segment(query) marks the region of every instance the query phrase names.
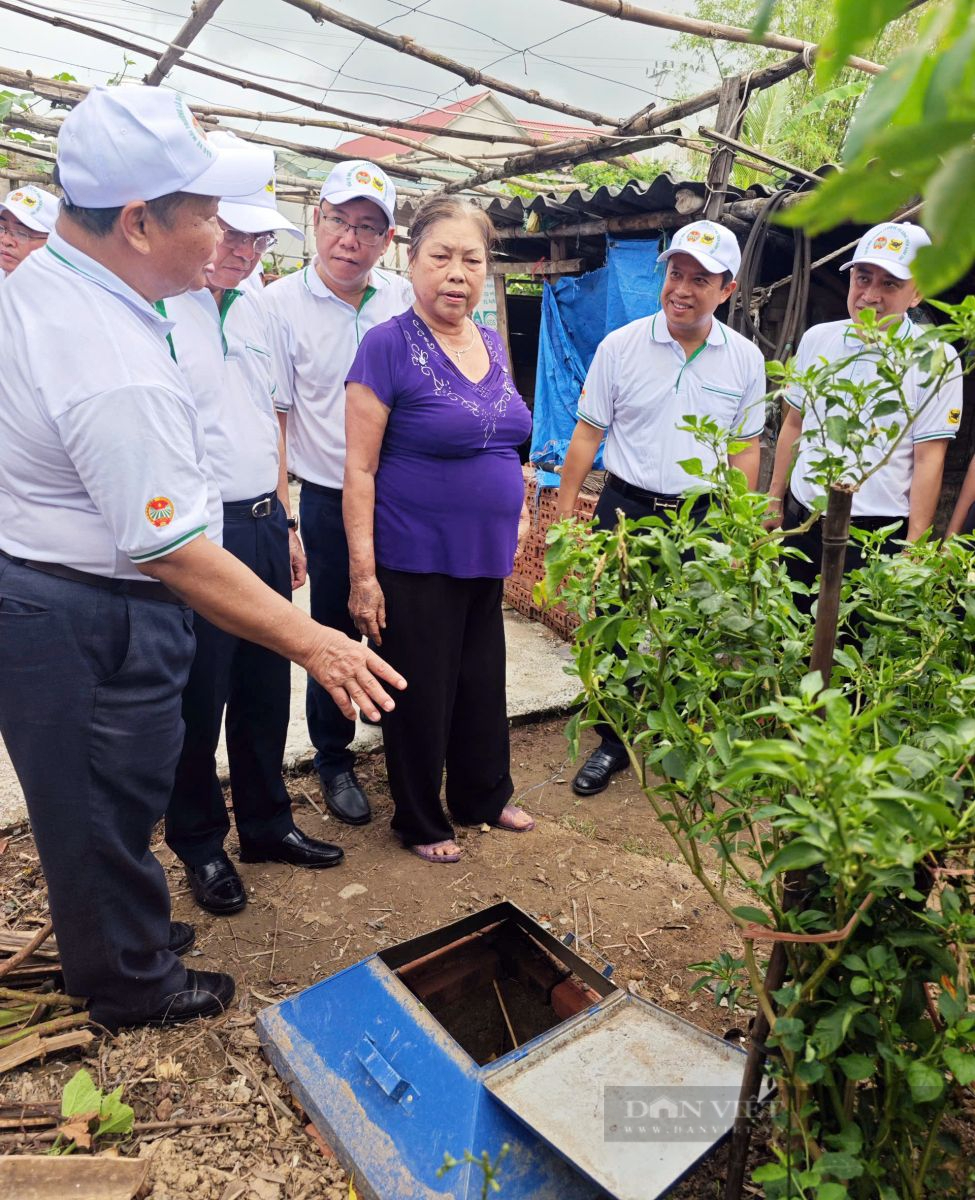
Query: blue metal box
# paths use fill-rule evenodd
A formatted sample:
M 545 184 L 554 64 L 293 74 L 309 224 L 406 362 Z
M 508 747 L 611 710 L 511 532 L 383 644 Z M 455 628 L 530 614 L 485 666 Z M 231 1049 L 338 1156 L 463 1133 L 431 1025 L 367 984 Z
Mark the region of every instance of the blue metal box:
M 742 1051 L 633 995 L 621 991 L 516 906 L 505 902 L 375 955 L 260 1013 L 257 1028 L 268 1057 L 355 1180 L 356 1193 L 371 1200 L 426 1200 L 433 1197 L 472 1200 L 481 1195 L 481 1170 L 466 1164 L 437 1178 L 446 1151 L 458 1159 L 467 1150 L 496 1156 L 505 1142 L 511 1147 L 500 1174 L 504 1200 L 649 1200 L 664 1195 L 731 1130 L 734 1108 L 726 1103 L 720 1129 L 695 1140 L 661 1140 L 649 1123 L 617 1124 L 604 1104 L 605 1087 L 651 1087 L 659 1101 L 661 1088 L 718 1088 L 726 1099 L 737 1095 L 744 1063 Z M 652 1115 L 647 1105 L 635 1100 L 634 1113 Z

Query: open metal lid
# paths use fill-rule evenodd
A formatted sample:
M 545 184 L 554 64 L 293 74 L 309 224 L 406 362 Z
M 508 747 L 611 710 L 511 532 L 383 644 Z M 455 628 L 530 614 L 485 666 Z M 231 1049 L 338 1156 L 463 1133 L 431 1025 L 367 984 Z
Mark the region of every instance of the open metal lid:
M 483 1084 L 512 1114 L 616 1200 L 654 1200 L 665 1195 L 732 1129 L 746 1056 L 737 1048 L 637 996 L 621 993 L 562 1025 L 519 1059 L 484 1073 Z

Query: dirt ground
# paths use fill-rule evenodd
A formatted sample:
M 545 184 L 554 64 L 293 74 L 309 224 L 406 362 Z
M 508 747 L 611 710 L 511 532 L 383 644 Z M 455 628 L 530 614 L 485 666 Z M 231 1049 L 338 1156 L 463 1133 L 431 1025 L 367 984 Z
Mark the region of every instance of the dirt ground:
M 312 872 L 278 864 L 240 866 L 250 904 L 234 918 L 214 918 L 194 906 L 178 865 L 160 837 L 155 849 L 171 880 L 174 918 L 194 923 L 198 942 L 187 961 L 194 968 L 227 970 L 239 981 L 233 1008 L 220 1019 L 165 1031 L 136 1030 L 97 1039 L 82 1062 L 106 1091 L 121 1084 L 138 1122 L 162 1122 L 163 1128 L 141 1129 L 121 1151 L 149 1158 L 151 1200 L 322 1200 L 350 1196 L 349 1184 L 334 1158 L 304 1128 L 305 1122 L 259 1052 L 253 1017 L 261 1008 L 380 950 L 507 898 L 549 924 L 557 935 L 574 931 L 615 965 L 614 981 L 718 1034 L 745 1019 L 715 1007 L 706 992 L 689 993 L 696 976 L 689 965 L 738 945 L 733 929 L 672 851 L 629 772 L 617 775 L 606 793 L 583 801 L 573 795 L 562 719 L 513 729 L 512 760 L 517 800 L 537 819 L 536 831 L 527 835 L 459 830 L 464 856 L 458 865 L 430 865 L 403 851 L 387 826 L 391 811 L 381 754 L 363 759 L 358 773 L 374 801 L 375 820 L 366 828 L 350 828 L 327 817 L 315 775 L 289 779 L 297 821 L 309 834 L 343 844 L 348 859 L 339 869 Z M 0 859 L 1 914 L 12 927 L 43 914 L 43 889 L 32 841 L 26 836 L 11 839 Z M 79 1063 L 78 1055 L 0 1076 L 0 1105 L 55 1102 Z M 695 1199 L 717 1196 L 722 1153 L 679 1192 Z M 0 1153 L 44 1150 L 44 1143 L 0 1133 Z M 202 1119 L 212 1122 L 174 1129 L 170 1123 Z M 233 858 L 237 848 L 232 832 L 227 848 Z

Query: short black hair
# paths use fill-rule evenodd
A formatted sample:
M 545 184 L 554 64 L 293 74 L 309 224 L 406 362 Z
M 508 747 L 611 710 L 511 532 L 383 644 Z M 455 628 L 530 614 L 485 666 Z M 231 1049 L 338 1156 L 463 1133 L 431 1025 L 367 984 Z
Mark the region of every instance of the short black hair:
M 732 272 L 730 270 L 726 270 L 722 273 L 721 280 L 721 287 L 722 289 L 728 286 L 732 281 L 734 277 Z
M 99 238 L 107 236 L 115 227 L 123 206 L 103 208 L 90 208 L 74 205 L 65 193 L 62 197 L 62 210 L 88 232 Z M 147 206 L 159 222 L 165 226 L 170 226 L 177 210 L 187 197 L 188 193 L 174 192 L 146 202 Z M 56 185 L 61 186 L 58 169 L 56 164 L 53 174 L 53 181 Z

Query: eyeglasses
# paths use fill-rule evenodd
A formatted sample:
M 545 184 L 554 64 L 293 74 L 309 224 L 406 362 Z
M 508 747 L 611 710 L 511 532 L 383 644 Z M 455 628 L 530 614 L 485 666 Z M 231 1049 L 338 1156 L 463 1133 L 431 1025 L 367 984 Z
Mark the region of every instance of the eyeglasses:
M 357 241 L 364 246 L 375 246 L 381 241 L 388 231 L 388 226 L 380 228 L 368 223 L 353 224 L 334 214 L 327 214 L 322 207 L 322 223 L 329 234 L 335 236 L 344 236 L 349 230 L 353 231 Z
M 276 235 L 272 233 L 260 234 L 247 233 L 232 229 L 221 223 L 224 243 L 236 250 L 241 250 L 249 254 L 262 254 L 274 247 L 277 241 Z
M 30 241 L 47 241 L 48 233 L 33 232 L 25 228 L 16 228 L 0 218 L 0 237 L 7 237 L 12 239 L 18 243 L 24 244 Z

